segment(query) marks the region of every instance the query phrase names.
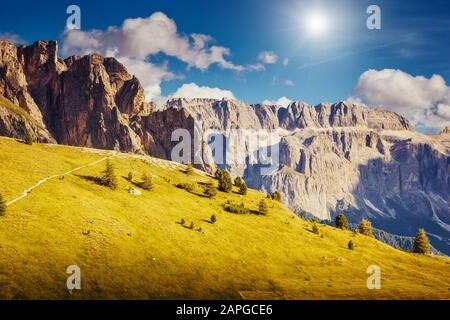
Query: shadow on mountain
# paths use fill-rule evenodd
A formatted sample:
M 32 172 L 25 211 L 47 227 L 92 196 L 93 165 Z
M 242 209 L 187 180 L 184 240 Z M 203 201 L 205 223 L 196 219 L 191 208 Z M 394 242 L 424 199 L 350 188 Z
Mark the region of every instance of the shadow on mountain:
M 393 145 L 391 149 L 392 161 L 387 162 L 380 158 L 370 160 L 365 164 L 359 166 L 360 179 L 358 185 L 353 189 L 353 194 L 357 202 L 357 208 L 344 209 L 337 207 L 332 216 L 333 220 L 339 212 L 345 212 L 350 223 L 358 223 L 362 217 L 369 219 L 374 227 L 396 235 L 414 237 L 417 233 L 419 228 L 424 228 L 428 235 L 433 246 L 443 253 L 450 255 L 450 182 L 448 173 L 450 158 L 432 148 L 427 144 L 412 144 L 407 140 Z

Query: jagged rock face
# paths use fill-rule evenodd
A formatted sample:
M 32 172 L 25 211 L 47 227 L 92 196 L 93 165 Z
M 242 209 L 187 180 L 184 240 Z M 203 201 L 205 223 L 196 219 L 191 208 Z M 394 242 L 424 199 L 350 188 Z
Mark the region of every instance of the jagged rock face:
M 143 150 L 141 140 L 129 126 L 129 117 L 138 114 L 148 114 L 149 108 L 144 96 L 144 91 L 138 80 L 127 72 L 124 66 L 114 59 L 93 54 L 83 57 L 73 56 L 64 61 L 58 58 L 58 49 L 56 41 L 39 41 L 30 46 L 22 46 L 17 49 L 11 44 L 3 40 L 0 44 L 1 55 L 0 64 L 1 70 L 0 83 L 3 87 L 0 94 L 29 113 L 33 120 L 39 123 L 45 129 L 46 135 L 63 144 L 138 152 Z
M 14 45 L 7 41 L 0 40 L 0 95 L 1 95 L 13 103 L 20 106 L 34 119 L 44 127 L 42 120 L 42 115 L 39 108 L 33 99 L 28 90 L 27 82 L 23 68 L 23 66 L 18 58 L 18 50 Z
M 50 104 L 51 128 L 60 143 L 110 149 L 114 149 L 130 151 L 137 151 L 141 149 L 140 140 L 128 125 L 127 112 L 131 99 L 136 98 L 131 95 L 127 97 L 120 94 L 121 90 L 130 81 L 134 81 L 131 75 L 116 61 L 112 59 L 106 59 L 97 55 L 89 55 L 74 61 L 69 68 L 59 76 L 54 86 L 55 91 L 53 96 L 56 97 L 54 104 Z
M 318 128 L 341 127 L 364 127 L 377 130 L 413 130 L 413 128 L 406 119 L 394 113 L 383 110 L 370 108 L 366 108 L 359 106 L 342 102 L 335 104 L 320 104 L 316 106 L 311 106 L 302 102 L 294 102 L 287 109 L 280 112 L 280 126 L 286 129 L 292 130 L 298 128 Z
M 56 143 L 54 139 L 42 125 L 42 124 L 35 120 L 28 114 L 25 111 L 14 105 L 11 102 L 0 96 L 0 135 L 7 136 L 18 139 L 23 139 L 27 133 L 31 133 L 39 142 Z

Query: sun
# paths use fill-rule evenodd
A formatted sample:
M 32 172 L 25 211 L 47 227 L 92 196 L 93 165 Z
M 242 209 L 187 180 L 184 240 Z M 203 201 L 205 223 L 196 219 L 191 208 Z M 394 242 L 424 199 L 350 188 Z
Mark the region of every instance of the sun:
M 329 24 L 328 19 L 326 15 L 320 12 L 314 12 L 310 13 L 305 17 L 304 22 L 307 34 L 312 37 L 316 37 L 323 36 L 327 31 L 329 27 Z

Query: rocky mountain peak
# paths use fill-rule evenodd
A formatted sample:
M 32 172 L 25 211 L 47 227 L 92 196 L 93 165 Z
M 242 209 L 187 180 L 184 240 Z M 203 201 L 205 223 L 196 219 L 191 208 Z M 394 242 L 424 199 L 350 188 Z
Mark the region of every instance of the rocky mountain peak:
M 449 128 L 448 126 L 444 128 L 440 133 L 440 135 L 445 135 L 450 134 L 450 126 Z

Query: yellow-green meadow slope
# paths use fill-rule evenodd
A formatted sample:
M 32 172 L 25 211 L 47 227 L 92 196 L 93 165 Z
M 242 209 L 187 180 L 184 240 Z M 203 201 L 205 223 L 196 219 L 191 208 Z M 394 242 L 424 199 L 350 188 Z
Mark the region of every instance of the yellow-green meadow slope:
M 269 201 L 269 215 L 238 215 L 225 212 L 222 205 L 229 199 L 255 210 L 264 194 L 252 190 L 245 196 L 221 193 L 213 200 L 202 196 L 200 184 L 214 180 L 198 171 L 190 175 L 183 172 L 184 167 L 167 161 L 114 152 L 52 145 L 35 144 L 31 146 L 6 138 L 0 138 L 0 192 L 8 203 L 18 198 L 29 188 L 50 177 L 7 208 L 7 214 L 0 218 L 0 298 L 13 299 L 55 298 L 70 299 L 104 298 L 147 299 L 190 298 L 208 299 L 261 298 L 311 299 L 336 298 L 450 299 L 450 262 L 449 258 L 424 256 L 403 252 L 370 238 L 326 226 L 320 226 L 320 236 L 311 232 L 311 224 L 297 217 L 278 202 Z M 111 157 L 120 185 L 115 192 L 94 182 L 105 166 L 105 157 Z M 154 189 L 138 195 L 129 194 L 130 188 L 140 189 L 126 178 L 130 170 L 138 182 L 143 172 L 153 176 Z M 77 264 L 81 269 L 81 290 L 70 293 L 66 287 L 66 267 Z M 366 285 L 368 265 L 378 265 L 381 269 L 381 290 L 369 290 Z M 199 187 L 192 193 L 174 187 L 178 183 L 196 183 Z M 179 224 L 182 220 L 196 225 L 194 231 Z M 208 222 L 212 213 L 218 217 L 215 225 Z M 353 252 L 346 247 L 351 239 L 356 245 Z M 93 163 L 93 165 L 67 173 L 73 170 Z

